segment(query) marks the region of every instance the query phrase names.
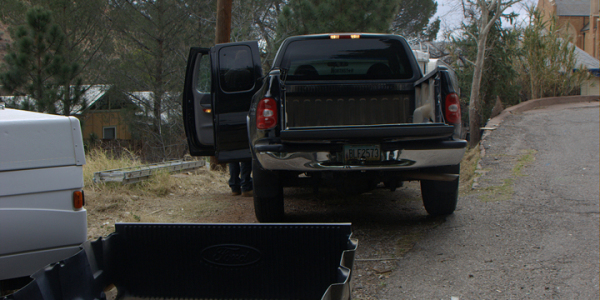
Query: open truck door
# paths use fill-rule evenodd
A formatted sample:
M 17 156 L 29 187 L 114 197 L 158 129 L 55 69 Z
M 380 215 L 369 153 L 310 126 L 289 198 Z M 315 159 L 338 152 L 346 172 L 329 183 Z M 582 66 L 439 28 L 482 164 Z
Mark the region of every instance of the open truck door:
M 253 95 L 261 86 L 262 71 L 257 41 L 247 42 L 219 44 L 211 48 L 191 48 L 187 65 L 185 83 L 183 95 L 183 113 L 185 129 L 191 156 L 216 156 L 219 162 L 225 162 L 251 159 L 246 124 L 246 119 Z

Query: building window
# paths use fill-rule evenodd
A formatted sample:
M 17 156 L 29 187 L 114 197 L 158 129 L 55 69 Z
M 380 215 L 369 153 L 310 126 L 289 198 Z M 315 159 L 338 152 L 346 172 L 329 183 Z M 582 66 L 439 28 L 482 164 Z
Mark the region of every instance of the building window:
M 103 130 L 103 139 L 116 139 L 116 127 L 104 127 Z

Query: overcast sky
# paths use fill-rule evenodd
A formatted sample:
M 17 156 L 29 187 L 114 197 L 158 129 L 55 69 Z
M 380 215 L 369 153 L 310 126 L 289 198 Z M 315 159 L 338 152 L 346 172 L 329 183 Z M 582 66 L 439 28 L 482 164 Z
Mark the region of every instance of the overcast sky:
M 440 17 L 441 21 L 441 27 L 440 34 L 448 30 L 453 31 L 460 26 L 463 19 L 462 9 L 461 4 L 461 0 L 437 0 L 438 6 L 436 14 L 432 20 L 435 20 L 436 17 Z M 514 5 L 510 8 L 504 12 L 507 13 L 513 11 L 517 12 L 520 16 L 519 17 L 520 20 L 525 20 L 527 17 L 527 13 L 524 5 L 536 5 L 538 1 L 536 0 L 523 0 L 522 2 Z M 438 38 L 442 38 L 439 35 Z

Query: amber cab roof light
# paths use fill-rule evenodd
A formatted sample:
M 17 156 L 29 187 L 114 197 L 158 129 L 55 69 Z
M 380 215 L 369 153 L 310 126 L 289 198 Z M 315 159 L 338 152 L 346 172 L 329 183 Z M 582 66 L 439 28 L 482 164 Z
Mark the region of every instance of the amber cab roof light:
M 360 39 L 360 35 L 358 34 L 341 34 L 343 35 L 332 34 L 331 36 L 330 34 L 330 39 Z

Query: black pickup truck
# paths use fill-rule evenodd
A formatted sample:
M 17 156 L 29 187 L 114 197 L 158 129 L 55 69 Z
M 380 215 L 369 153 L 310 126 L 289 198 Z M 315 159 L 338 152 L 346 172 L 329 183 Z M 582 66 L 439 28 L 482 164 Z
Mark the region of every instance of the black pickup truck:
M 368 191 L 381 184 L 393 191 L 405 181 L 420 180 L 424 207 L 430 215 L 453 214 L 457 203 L 460 163 L 466 148 L 466 141 L 459 139 L 461 118 L 459 98 L 452 71 L 441 66 L 424 76 L 407 42 L 401 36 L 378 34 L 320 34 L 287 38 L 282 44 L 267 75 L 262 74 L 258 41 L 220 44 L 210 48 L 191 48 L 188 62 L 183 99 L 184 122 L 191 155 L 202 156 L 215 155 L 220 162 L 252 160 L 255 214 L 260 222 L 278 222 L 284 218 L 283 187 L 307 184 L 317 187 L 323 183 L 330 183 L 342 192 L 359 193 Z

